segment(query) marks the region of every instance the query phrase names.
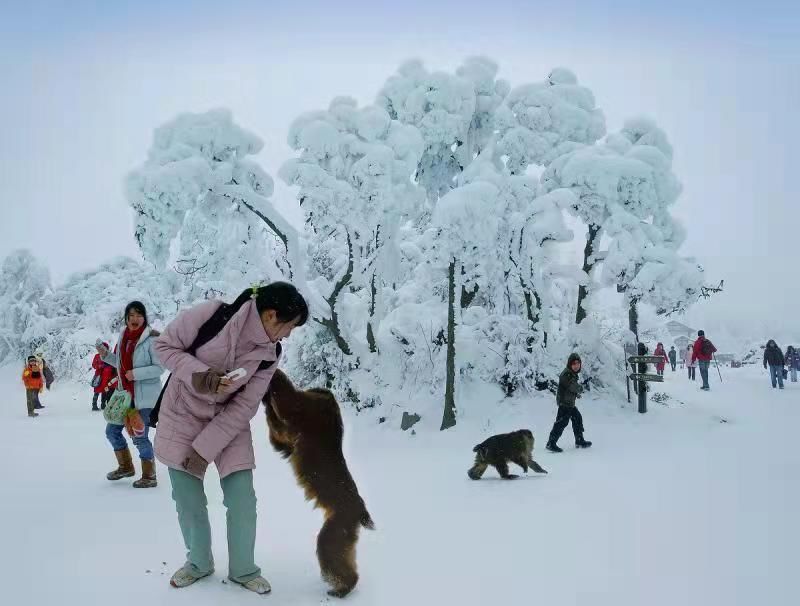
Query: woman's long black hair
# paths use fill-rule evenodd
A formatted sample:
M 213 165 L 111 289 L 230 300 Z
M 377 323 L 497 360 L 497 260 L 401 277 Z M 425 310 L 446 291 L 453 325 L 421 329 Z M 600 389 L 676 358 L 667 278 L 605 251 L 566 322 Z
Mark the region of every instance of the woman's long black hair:
M 275 311 L 278 320 L 285 323 L 297 319 L 297 326 L 302 326 L 307 322 L 309 314 L 308 306 L 304 298 L 294 285 L 284 282 L 274 282 L 264 286 L 249 288 L 242 292 L 239 296 L 229 307 L 229 313 L 233 316 L 248 300 L 255 299 L 258 314 L 270 309 Z

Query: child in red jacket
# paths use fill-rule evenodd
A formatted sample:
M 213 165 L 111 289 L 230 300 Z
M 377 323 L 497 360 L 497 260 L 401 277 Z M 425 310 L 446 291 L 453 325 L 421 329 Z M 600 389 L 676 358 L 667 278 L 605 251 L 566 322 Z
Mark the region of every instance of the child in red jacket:
M 22 374 L 22 380 L 26 390 L 28 416 L 32 418 L 39 416 L 35 411 L 36 404 L 39 402 L 39 394 L 44 386 L 44 379 L 35 356 L 30 356 L 27 360 L 27 365 Z
M 96 354 L 91 365 L 95 372 L 92 382 L 94 393 L 92 403 L 92 411 L 98 411 L 105 408 L 113 393 L 113 387 L 115 387 L 116 369 L 112 366 L 102 361 L 99 354 Z M 110 349 L 107 343 L 102 343 L 106 349 Z M 98 398 L 101 402 L 101 406 L 98 409 Z

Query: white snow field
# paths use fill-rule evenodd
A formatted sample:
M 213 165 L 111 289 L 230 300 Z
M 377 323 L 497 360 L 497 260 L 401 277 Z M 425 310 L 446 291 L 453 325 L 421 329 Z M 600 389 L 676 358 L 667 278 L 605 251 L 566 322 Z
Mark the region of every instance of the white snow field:
M 800 420 L 800 384 L 788 383 L 785 391 L 772 390 L 761 368 L 723 369 L 724 383 L 714 374 L 711 393 L 702 393 L 678 371 L 654 389 L 672 395 L 670 406 L 650 402 L 650 413 L 639 416 L 632 407 L 588 396 L 579 401 L 593 448 L 576 452 L 569 427 L 559 443 L 567 450 L 558 456 L 543 449 L 556 409 L 551 395 L 470 403 L 455 429 L 439 434 L 437 419 L 414 435 L 378 423 L 375 416 L 346 415 L 346 446 L 349 464 L 378 528 L 362 532 L 358 553 L 361 582 L 345 603 L 371 606 L 525 604 L 614 606 L 633 605 L 797 605 L 797 547 L 800 543 L 800 454 L 795 437 Z M 115 465 L 100 413 L 91 413 L 89 385 L 60 384 L 42 399 L 47 408 L 38 419 L 26 418 L 24 396 L 15 366 L 0 369 L 2 437 L 0 441 L 1 602 L 10 606 L 94 604 L 122 606 L 254 604 L 305 605 L 333 602 L 319 576 L 314 550 L 321 515 L 305 503 L 288 467 L 267 445 L 262 414 L 255 418 L 259 520 L 257 560 L 273 587 L 273 594 L 262 598 L 223 581 L 226 577 L 224 509 L 215 471 L 207 479 L 217 570 L 215 575 L 181 591 L 168 586 L 169 575 L 183 562 L 184 554 L 165 469 L 160 466 L 158 489 L 133 490 L 130 479 L 111 483 L 103 476 Z M 502 482 L 491 469 L 479 483 L 467 479 L 472 447 L 490 434 L 529 426 L 538 440 L 534 458 L 551 473 Z

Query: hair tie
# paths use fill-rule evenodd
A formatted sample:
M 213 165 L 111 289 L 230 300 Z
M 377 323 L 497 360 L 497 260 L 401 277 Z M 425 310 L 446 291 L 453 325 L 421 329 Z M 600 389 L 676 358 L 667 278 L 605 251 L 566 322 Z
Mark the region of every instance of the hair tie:
M 252 300 L 257 298 L 259 289 L 263 286 L 263 282 L 255 282 L 251 284 L 251 288 L 252 292 L 251 296 Z

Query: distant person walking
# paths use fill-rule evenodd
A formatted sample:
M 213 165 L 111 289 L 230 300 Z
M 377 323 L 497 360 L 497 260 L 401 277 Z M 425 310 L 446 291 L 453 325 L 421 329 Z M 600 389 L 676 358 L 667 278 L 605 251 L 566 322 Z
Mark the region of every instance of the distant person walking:
M 35 356 L 30 356 L 27 360 L 27 364 L 22 374 L 22 379 L 26 392 L 26 397 L 28 417 L 34 418 L 40 415 L 34 411 L 38 402 L 38 396 L 44 385 L 44 378 Z
M 663 343 L 659 342 L 654 352 L 654 355 L 663 358 L 662 361 L 656 363 L 656 368 L 658 376 L 663 376 L 665 367 L 668 360 L 666 352 L 664 348 Z
M 692 360 L 693 354 L 693 347 L 690 343 L 687 348 L 683 355 L 684 362 L 686 366 L 688 374 L 688 379 L 693 381 L 696 380 L 696 362 Z
M 783 353 L 774 340 L 769 340 L 764 351 L 763 364 L 764 368 L 769 370 L 772 386 L 774 388 L 778 387 L 782 390 L 784 389 L 783 374 L 785 363 L 785 358 Z
M 694 343 L 692 355 L 692 364 L 697 360 L 703 384 L 700 389 L 710 391 L 709 378 L 709 366 L 717 349 L 710 340 L 706 338 L 704 330 L 698 330 L 698 338 Z
M 788 346 L 785 356 L 785 362 L 789 370 L 792 383 L 797 382 L 797 375 L 800 370 L 800 353 L 792 346 Z
M 95 354 L 92 362 L 92 366 L 95 371 L 91 384 L 93 389 L 92 411 L 97 411 L 104 410 L 113 393 L 112 384 L 116 376 L 116 370 L 113 366 L 102 361 L 100 354 Z M 103 342 L 102 345 L 106 350 L 110 349 L 108 343 Z M 101 406 L 98 408 L 98 400 L 100 400 Z
M 670 346 L 672 347 L 668 353 L 668 356 L 671 366 L 672 371 L 675 372 L 677 364 L 677 352 L 674 346 Z
M 145 307 L 141 302 L 133 301 L 127 305 L 124 317 L 125 325 L 114 353 L 102 344 L 98 344 L 97 349 L 103 361 L 116 367 L 121 388 L 130 394 L 132 407 L 138 411 L 143 426 L 131 436 L 141 458 L 142 478 L 132 483 L 135 488 L 152 488 L 157 486 L 156 470 L 153 447 L 149 437 L 149 416 L 161 391 L 161 380 L 162 368 L 153 346 L 160 333 L 149 326 Z M 106 427 L 106 436 L 114 451 L 118 467 L 106 475 L 107 479 L 113 481 L 136 475 L 127 441 L 123 435 L 124 426 L 108 423 Z

